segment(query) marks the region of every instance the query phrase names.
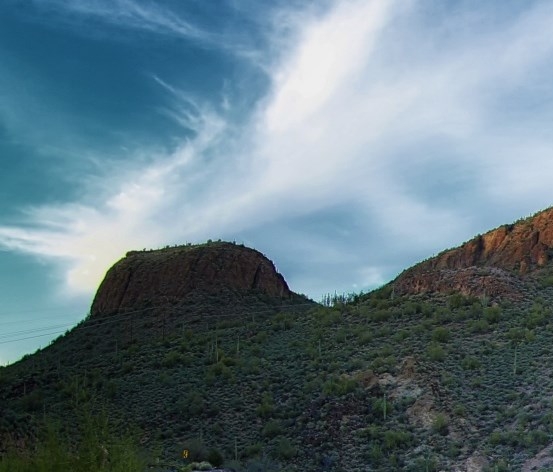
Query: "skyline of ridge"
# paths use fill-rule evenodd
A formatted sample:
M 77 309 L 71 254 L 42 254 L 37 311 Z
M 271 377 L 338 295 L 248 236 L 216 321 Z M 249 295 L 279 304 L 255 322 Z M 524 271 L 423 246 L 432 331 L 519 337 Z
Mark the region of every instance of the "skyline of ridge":
M 547 32 L 553 17 L 553 5 L 542 0 L 503 3 L 373 0 L 243 2 L 214 3 L 140 0 L 98 0 L 92 3 L 55 0 L 7 1 L 0 4 L 0 54 L 5 65 L 0 80 L 0 151 L 6 170 L 0 177 L 0 327 L 24 322 L 37 330 L 46 325 L 32 319 L 50 315 L 64 325 L 76 324 L 87 311 L 95 291 L 108 268 L 130 250 L 217 239 L 235 240 L 269 255 L 294 291 L 319 299 L 324 293 L 366 291 L 389 281 L 402 270 L 446 248 L 457 246 L 475 235 L 546 208 L 553 203 L 550 123 L 553 119 L 553 39 Z M 47 337 L 0 345 L 0 365 L 51 341 Z

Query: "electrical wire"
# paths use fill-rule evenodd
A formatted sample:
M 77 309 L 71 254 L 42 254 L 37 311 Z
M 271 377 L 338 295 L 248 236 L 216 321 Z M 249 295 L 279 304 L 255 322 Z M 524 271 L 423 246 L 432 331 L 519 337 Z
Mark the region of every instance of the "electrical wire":
M 0 335 L 0 345 L 15 342 L 63 333 L 64 330 L 40 334 L 31 335 L 42 331 L 74 326 L 74 329 L 96 329 L 103 326 L 135 319 L 137 314 L 159 309 L 163 309 L 168 307 L 168 305 L 158 305 L 153 307 L 125 312 L 95 320 L 87 319 L 90 314 L 86 314 L 84 319 L 79 323 L 88 322 L 88 325 L 78 325 L 69 324 L 57 325 L 18 331 Z M 297 304 L 280 305 L 259 310 L 242 310 L 238 312 L 221 314 L 191 314 L 197 318 L 191 321 L 202 322 L 206 320 L 236 317 L 241 317 L 245 318 L 254 315 L 259 315 L 268 313 L 287 308 L 310 307 L 316 306 L 313 302 Z M 173 307 L 170 316 L 182 311 L 182 307 Z M 24 335 L 29 334 L 32 336 L 25 336 L 21 338 L 11 339 L 5 339 L 15 335 Z

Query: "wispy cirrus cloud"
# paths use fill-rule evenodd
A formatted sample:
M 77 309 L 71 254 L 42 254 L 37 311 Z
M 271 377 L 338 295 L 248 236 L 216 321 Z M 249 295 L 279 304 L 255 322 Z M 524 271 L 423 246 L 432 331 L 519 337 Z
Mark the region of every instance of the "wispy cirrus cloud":
M 544 130 L 553 109 L 547 85 L 553 75 L 553 40 L 546 27 L 553 19 L 553 8 L 546 2 L 537 2 L 496 22 L 490 20 L 493 11 L 482 9 L 478 15 L 438 15 L 422 1 L 337 1 L 324 14 L 303 12 L 301 23 L 288 31 L 295 41 L 273 40 L 289 47 L 267 64 L 271 87 L 238 126 L 212 110 L 217 108 L 158 76 L 155 80 L 171 98 L 166 114 L 195 132 L 170 153 L 156 155 L 138 168 L 120 168 L 101 183 L 90 182 L 97 190 L 84 201 L 31 209 L 25 226 L 0 226 L 0 242 L 4 247 L 63 261 L 70 289 L 92 292 L 108 265 L 128 249 L 238 235 L 273 246 L 273 252 L 292 252 L 298 265 L 317 266 L 318 281 L 303 272 L 295 282 L 299 289 L 315 291 L 327 283 L 359 288 L 386 280 L 406 265 L 494 225 L 545 205 L 553 196 L 547 178 L 553 139 Z M 132 8 L 120 20 L 129 22 L 150 21 L 156 28 L 166 21 L 164 15 L 145 18 Z M 336 224 L 320 225 L 326 214 Z M 230 106 L 236 97 L 226 96 Z M 293 251 L 295 246 L 311 249 Z M 129 2 L 117 1 L 117 8 Z
M 69 2 L 62 0 L 33 0 L 33 4 L 46 14 L 45 20 L 69 24 L 82 34 L 112 38 L 115 31 L 118 39 L 129 38 L 124 32 L 137 32 L 148 33 L 160 38 L 174 38 L 193 43 L 199 47 L 216 50 L 222 50 L 244 59 L 262 69 L 266 66 L 262 52 L 255 40 L 250 37 L 249 29 L 237 26 L 230 22 L 220 21 L 239 8 L 231 3 L 219 5 L 219 9 L 212 4 L 195 5 L 198 10 L 207 9 L 205 14 L 187 15 L 187 5 L 169 4 L 152 0 L 77 0 Z M 112 27 L 111 31 L 100 30 L 90 21 Z M 264 36 L 257 36 L 257 41 Z M 267 6 L 266 10 L 273 7 Z M 206 22 L 206 17 L 211 20 Z
M 157 2 L 146 0 L 79 0 L 68 2 L 61 0 L 34 0 L 34 3 L 40 7 L 58 14 L 62 12 L 63 14 L 89 17 L 116 26 L 148 31 L 165 35 L 174 35 L 195 40 L 212 42 L 214 38 L 212 34 L 198 27 L 175 13 L 169 8 Z

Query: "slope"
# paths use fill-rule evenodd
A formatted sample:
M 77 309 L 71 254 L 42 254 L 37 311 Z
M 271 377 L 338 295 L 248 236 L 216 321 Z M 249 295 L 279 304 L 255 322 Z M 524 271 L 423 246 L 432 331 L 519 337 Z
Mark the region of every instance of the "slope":
M 379 290 L 346 298 L 350 301 L 323 308 L 294 295 L 289 299 L 239 289 L 195 292 L 183 301 L 173 299 L 169 310 L 150 301 L 133 311 L 131 307 L 94 315 L 50 347 L 0 371 L 0 404 L 3 430 L 20 438 L 33 438 L 29 424 L 39 424 L 44 417 L 60 418 L 69 434 L 77 427 L 79 409 L 104 410 L 119 430 L 132 423 L 138 430 L 137 444 L 154 457 L 180 468 L 188 462 L 180 458 L 184 447 L 190 451 L 189 459 L 220 459 L 237 470 L 419 471 L 446 470 L 529 470 L 538 463 L 542 471 L 553 463 L 548 453 L 552 444 L 553 425 L 551 368 L 553 357 L 553 269 L 549 260 L 531 259 L 523 273 L 506 265 L 496 251 L 513 244 L 526 244 L 511 237 L 509 244 L 499 245 L 485 256 L 444 268 L 435 259 L 421 264 L 439 283 L 441 270 L 462 271 L 472 267 L 493 275 L 494 269 L 507 272 L 517 292 L 489 293 L 488 288 L 470 293 L 445 286 L 439 290 L 400 291 L 398 281 L 419 275 L 417 266 Z M 535 228 L 537 222 L 527 219 L 517 224 Z M 515 225 L 508 234 L 529 235 Z M 547 221 L 549 211 L 537 215 Z M 552 223 L 544 222 L 540 234 Z

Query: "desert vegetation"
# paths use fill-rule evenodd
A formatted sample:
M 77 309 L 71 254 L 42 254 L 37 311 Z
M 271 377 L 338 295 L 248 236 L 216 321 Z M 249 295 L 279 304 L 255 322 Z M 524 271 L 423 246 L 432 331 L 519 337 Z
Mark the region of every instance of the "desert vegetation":
M 467 295 L 458 292 L 399 295 L 392 283 L 370 293 L 325 296 L 320 305 L 298 295 L 285 299 L 257 291 L 222 290 L 216 293 L 192 292 L 181 300 L 144 300 L 140 307 L 103 316 L 90 316 L 44 349 L 0 370 L 0 471 L 93 470 L 206 470 L 221 465 L 240 471 L 320 470 L 331 471 L 412 471 L 453 470 L 475 460 L 485 470 L 517 470 L 553 443 L 553 382 L 549 381 L 553 342 L 551 267 L 546 266 L 516 280 L 514 296 Z

